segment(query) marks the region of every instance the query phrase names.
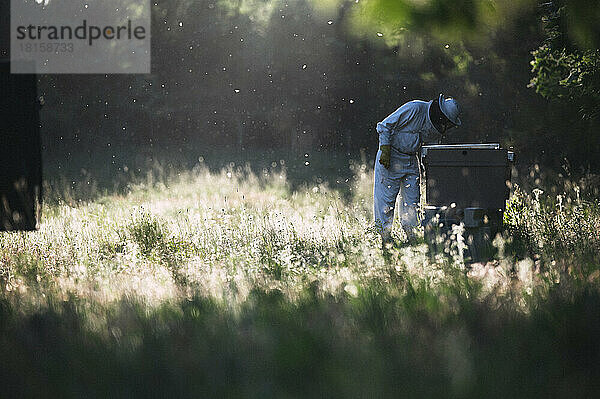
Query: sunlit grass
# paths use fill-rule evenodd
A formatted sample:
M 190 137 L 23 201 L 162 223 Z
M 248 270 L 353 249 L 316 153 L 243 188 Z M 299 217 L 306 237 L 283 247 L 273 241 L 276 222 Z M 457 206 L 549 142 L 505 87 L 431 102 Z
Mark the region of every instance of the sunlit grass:
M 204 168 L 158 181 L 152 180 L 134 186 L 127 195 L 106 196 L 89 203 L 77 203 L 74 207 L 64 203 L 45 205 L 39 232 L 3 234 L 0 240 L 3 259 L 2 270 L 8 290 L 22 290 L 33 284 L 44 283 L 62 292 L 80 292 L 89 295 L 91 290 L 101 297 L 115 299 L 131 293 L 157 300 L 192 292 L 219 296 L 242 295 L 253 287 L 278 287 L 290 293 L 301 290 L 306 283 L 328 276 L 331 290 L 382 267 L 383 261 L 378 250 L 380 243 L 370 227 L 370 212 L 367 205 L 370 177 L 363 172 L 356 185 L 358 202 L 346 203 L 336 191 L 331 190 L 324 184 L 303 187 L 293 192 L 286 180 L 285 171 L 266 171 L 257 177 L 249 168 L 224 170 L 217 174 L 211 174 Z M 334 284 L 341 269 L 345 281 Z
M 332 294 L 355 292 L 356 286 L 367 285 L 374 281 L 392 281 L 399 277 L 425 281 L 431 287 L 450 279 L 458 270 L 481 283 L 488 292 L 521 284 L 529 294 L 535 282 L 542 283 L 559 279 L 561 273 L 575 270 L 588 276 L 595 272 L 599 245 L 600 218 L 597 204 L 577 200 L 573 203 L 565 192 L 555 198 L 540 197 L 541 190 L 528 195 L 517 189 L 511 201 L 506 217 L 509 235 L 497 238 L 495 243 L 500 249 L 500 256 L 493 262 L 466 266 L 456 250 L 437 254 L 429 253 L 426 245 L 392 250 L 391 256 L 384 257 L 379 238 L 372 227 L 371 205 L 372 175 L 364 166 L 357 165 L 355 178 L 350 182 L 352 195 L 349 199 L 325 184 L 307 184 L 292 190 L 284 169 L 276 168 L 255 175 L 249 167 L 228 168 L 214 174 L 202 167 L 182 173 L 149 177 L 131 187 L 127 194 L 104 196 L 90 202 L 70 204 L 52 202 L 45 206 L 39 232 L 3 233 L 0 237 L 1 273 L 4 291 L 51 290 L 66 295 L 70 293 L 106 300 L 115 300 L 127 295 L 146 298 L 152 302 L 192 295 L 204 295 L 229 301 L 242 301 L 252 289 L 277 289 L 292 299 L 312 284 L 318 283 L 319 289 Z

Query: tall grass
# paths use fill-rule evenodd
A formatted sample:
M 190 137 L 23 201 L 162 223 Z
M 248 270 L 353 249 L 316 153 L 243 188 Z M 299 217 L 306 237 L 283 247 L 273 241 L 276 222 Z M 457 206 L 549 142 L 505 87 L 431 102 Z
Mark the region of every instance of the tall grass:
M 553 195 L 515 189 L 506 216 L 507 234 L 497 237 L 498 257 L 488 263 L 466 264 L 457 252 L 430 255 L 426 244 L 393 249 L 385 257 L 371 221 L 372 174 L 365 165 L 353 165 L 355 175 L 340 189 L 330 179 L 291 185 L 281 163 L 256 173 L 249 168 L 231 166 L 215 173 L 202 166 L 185 173 L 164 173 L 141 180 L 118 194 L 97 196 L 88 202 L 52 200 L 45 205 L 40 231 L 0 234 L 0 347 L 2 383 L 0 397 L 206 397 L 225 396 L 262 397 L 590 397 L 596 392 L 599 374 L 600 346 L 596 338 L 600 332 L 598 278 L 600 274 L 600 205 L 596 199 L 578 197 L 575 187 Z

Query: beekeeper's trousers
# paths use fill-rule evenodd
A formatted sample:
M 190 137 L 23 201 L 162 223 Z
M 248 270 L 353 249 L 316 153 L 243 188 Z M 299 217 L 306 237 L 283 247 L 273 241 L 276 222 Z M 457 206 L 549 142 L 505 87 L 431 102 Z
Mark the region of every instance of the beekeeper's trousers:
M 392 148 L 390 168 L 386 169 L 379 161 L 381 154 L 381 149 L 377 153 L 374 170 L 374 216 L 375 224 L 383 239 L 387 241 L 390 237 L 393 223 L 394 211 L 398 194 L 400 193 L 400 218 L 401 224 L 409 239 L 413 237 L 418 224 L 417 217 L 417 208 L 420 202 L 419 169 L 417 156 L 403 154 Z

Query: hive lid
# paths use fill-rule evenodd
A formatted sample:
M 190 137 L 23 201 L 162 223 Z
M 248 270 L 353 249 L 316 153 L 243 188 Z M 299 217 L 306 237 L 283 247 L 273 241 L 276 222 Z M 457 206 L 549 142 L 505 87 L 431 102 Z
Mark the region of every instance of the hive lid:
M 499 150 L 501 147 L 499 143 L 485 143 L 481 144 L 457 144 L 435 145 L 426 145 L 422 147 L 422 155 L 424 158 L 427 154 L 428 150 L 451 150 L 478 149 Z

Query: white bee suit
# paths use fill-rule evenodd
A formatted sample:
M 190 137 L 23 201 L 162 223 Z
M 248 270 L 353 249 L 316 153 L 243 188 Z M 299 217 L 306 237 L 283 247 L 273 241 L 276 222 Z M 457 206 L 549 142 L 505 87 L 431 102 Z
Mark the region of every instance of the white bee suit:
M 414 236 L 414 230 L 418 226 L 417 211 L 420 200 L 420 170 L 417 155 L 423 142 L 437 141 L 441 136 L 430 120 L 429 111 L 432 101 L 425 101 L 415 100 L 406 103 L 376 125 L 379 136 L 379 145 L 391 145 L 390 169 L 386 169 L 379 161 L 381 154 L 381 149 L 377 154 L 374 171 L 374 217 L 375 223 L 384 239 L 389 239 L 391 232 L 397 195 L 401 194 L 400 220 L 403 228 L 409 237 Z

